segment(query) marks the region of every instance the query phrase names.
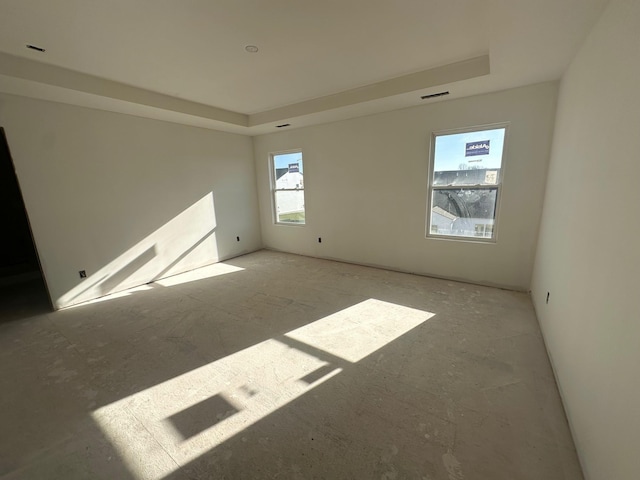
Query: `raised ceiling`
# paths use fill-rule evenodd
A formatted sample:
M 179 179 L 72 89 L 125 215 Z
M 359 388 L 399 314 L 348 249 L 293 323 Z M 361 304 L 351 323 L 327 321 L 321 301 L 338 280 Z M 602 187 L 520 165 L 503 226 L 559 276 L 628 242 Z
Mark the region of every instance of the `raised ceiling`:
M 499 90 L 559 78 L 603 8 L 605 0 L 135 0 L 1 0 L 0 5 L 0 91 L 247 134 L 272 132 L 277 124 L 290 123 L 295 127 L 420 104 L 420 96 L 449 89 L 452 98 Z M 44 53 L 25 48 L 28 43 L 47 49 Z M 258 53 L 246 53 L 246 45 L 257 45 Z

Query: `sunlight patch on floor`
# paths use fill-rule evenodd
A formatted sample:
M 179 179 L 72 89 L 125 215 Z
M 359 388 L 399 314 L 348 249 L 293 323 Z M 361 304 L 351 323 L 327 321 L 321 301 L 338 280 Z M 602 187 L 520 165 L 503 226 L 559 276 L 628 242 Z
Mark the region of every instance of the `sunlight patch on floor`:
M 136 287 L 123 291 L 101 297 L 81 303 L 72 305 L 64 308 L 67 309 L 71 309 L 88 305 L 94 304 L 126 297 L 138 293 L 148 291 L 153 288 L 147 285 L 141 285 L 143 286 Z
M 238 267 L 220 262 L 218 263 L 206 266 L 190 271 L 155 281 L 154 284 L 160 285 L 164 287 L 169 287 L 194 281 L 215 277 L 221 275 L 243 271 L 245 268 Z
M 65 307 L 65 309 L 70 309 L 123 298 L 136 294 L 149 291 L 153 289 L 156 284 L 162 287 L 170 287 L 195 281 L 211 278 L 225 274 L 238 272 L 244 270 L 244 268 L 238 267 L 221 262 L 199 268 L 191 271 L 179 274 L 156 281 L 150 284 L 143 285 L 101 297 Z
M 140 479 L 159 480 L 214 448 L 363 359 L 432 317 L 434 314 L 374 299 L 370 299 L 288 333 L 280 338 L 272 338 L 98 409 L 92 415 L 132 472 Z
M 353 363 L 357 362 L 429 318 L 434 314 L 374 299 L 370 299 L 366 301 L 321 319 L 313 323 L 287 333 L 286 336 L 316 347 Z

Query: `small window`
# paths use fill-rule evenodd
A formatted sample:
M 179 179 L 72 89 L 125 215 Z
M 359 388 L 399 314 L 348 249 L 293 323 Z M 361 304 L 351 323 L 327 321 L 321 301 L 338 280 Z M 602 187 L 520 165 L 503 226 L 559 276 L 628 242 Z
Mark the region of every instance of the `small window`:
M 484 241 L 495 241 L 499 197 L 503 173 L 503 155 L 507 125 L 502 125 L 463 131 L 439 133 L 433 135 L 430 168 L 429 195 L 427 223 L 427 236 L 434 237 L 466 238 Z
M 302 151 L 293 151 L 295 152 L 276 153 L 271 155 L 272 187 L 273 196 L 274 216 L 275 222 L 279 224 L 305 225 L 305 217 L 304 178 L 302 155 Z

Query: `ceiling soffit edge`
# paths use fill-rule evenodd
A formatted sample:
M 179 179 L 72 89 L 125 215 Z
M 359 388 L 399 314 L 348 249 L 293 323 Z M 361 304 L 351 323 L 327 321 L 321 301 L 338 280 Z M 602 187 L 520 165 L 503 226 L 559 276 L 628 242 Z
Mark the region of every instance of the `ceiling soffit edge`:
M 87 93 L 176 112 L 224 122 L 239 126 L 248 126 L 248 115 L 194 102 L 109 80 L 60 67 L 0 52 L 0 74 Z
M 266 111 L 253 114 L 249 116 L 249 126 L 256 126 L 271 122 L 286 120 L 306 115 L 353 105 L 388 97 L 426 89 L 490 74 L 490 59 L 488 54 L 467 60 L 429 69 L 356 88 Z
M 136 104 L 224 123 L 239 127 L 252 127 L 355 105 L 384 98 L 426 89 L 487 75 L 491 72 L 489 54 L 454 63 L 425 70 L 329 95 L 249 115 L 182 99 L 41 62 L 0 52 L 0 75 L 16 78 Z

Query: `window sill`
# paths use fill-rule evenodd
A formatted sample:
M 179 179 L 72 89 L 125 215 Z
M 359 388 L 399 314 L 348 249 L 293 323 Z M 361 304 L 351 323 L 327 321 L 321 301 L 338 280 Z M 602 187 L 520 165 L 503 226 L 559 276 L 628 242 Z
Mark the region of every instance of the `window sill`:
M 429 234 L 424 237 L 428 240 L 451 241 L 458 242 L 478 244 L 486 244 L 493 245 L 497 244 L 497 239 L 495 236 L 492 238 L 484 238 L 466 237 L 458 236 L 436 235 Z

